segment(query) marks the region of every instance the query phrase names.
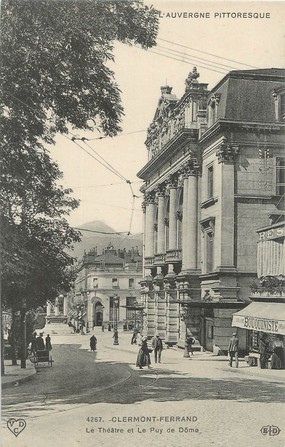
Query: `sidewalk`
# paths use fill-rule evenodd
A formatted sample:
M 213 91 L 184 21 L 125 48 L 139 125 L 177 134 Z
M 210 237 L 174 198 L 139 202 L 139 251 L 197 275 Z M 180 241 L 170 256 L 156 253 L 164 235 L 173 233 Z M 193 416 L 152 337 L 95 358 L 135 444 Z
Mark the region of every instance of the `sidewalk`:
M 26 368 L 21 368 L 19 359 L 17 365 L 12 365 L 10 360 L 4 360 L 5 370 L 5 375 L 1 379 L 2 385 L 2 389 L 20 385 L 22 383 L 32 379 L 35 374 L 36 374 L 36 370 L 34 364 L 27 358 Z

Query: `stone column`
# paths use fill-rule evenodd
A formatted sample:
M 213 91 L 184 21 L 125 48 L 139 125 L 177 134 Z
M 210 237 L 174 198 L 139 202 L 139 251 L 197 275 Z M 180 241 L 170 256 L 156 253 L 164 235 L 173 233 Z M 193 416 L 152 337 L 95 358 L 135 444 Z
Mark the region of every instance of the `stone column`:
M 46 309 L 47 316 L 50 316 L 51 314 L 51 303 L 49 302 L 47 302 Z
M 148 194 L 146 199 L 146 222 L 145 243 L 145 257 L 153 257 L 154 255 L 154 227 L 155 209 L 154 198 L 153 194 Z
M 188 177 L 188 207 L 187 230 L 187 234 L 188 238 L 187 245 L 187 251 L 186 268 L 190 270 L 197 269 L 197 209 L 198 205 L 197 200 L 198 186 L 196 173 L 193 170 Z
M 188 176 L 185 172 L 183 182 L 183 210 L 182 231 L 182 270 L 186 270 L 187 264 L 187 236 L 188 224 L 187 220 L 188 214 Z
M 64 316 L 67 316 L 68 312 L 68 300 L 67 296 L 64 296 L 63 303 L 63 312 Z
M 164 221 L 165 213 L 165 194 L 164 189 L 160 189 L 158 193 L 158 211 L 157 232 L 157 254 L 161 254 L 165 253 L 165 225 Z
M 218 249 L 217 258 L 217 269 L 234 269 L 235 235 L 234 212 L 235 203 L 234 202 L 234 178 L 235 172 L 234 161 L 239 149 L 238 147 L 227 143 L 225 138 L 218 148 L 216 152 L 220 169 L 219 175 L 220 177 L 220 189 L 218 193 L 219 198 L 220 218 L 215 233 L 215 237 L 219 238 L 216 245 Z
M 169 250 L 175 250 L 177 247 L 177 219 L 176 215 L 177 197 L 177 181 L 172 181 L 169 185 L 170 194 L 169 211 Z
M 54 308 L 55 316 L 58 316 L 59 314 L 59 308 L 58 297 L 55 302 Z
M 89 329 L 90 330 L 92 330 L 93 326 L 94 316 L 94 307 L 91 296 L 89 294 L 87 304 L 87 318 Z

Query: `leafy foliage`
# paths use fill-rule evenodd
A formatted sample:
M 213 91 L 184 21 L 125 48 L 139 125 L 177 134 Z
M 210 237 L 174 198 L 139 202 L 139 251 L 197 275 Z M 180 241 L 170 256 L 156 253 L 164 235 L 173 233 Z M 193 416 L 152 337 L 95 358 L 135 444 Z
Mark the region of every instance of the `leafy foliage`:
M 0 121 L 2 140 L 0 163 L 1 175 L 0 207 L 2 228 L 0 237 L 2 261 L 1 267 L 4 301 L 15 310 L 20 309 L 22 298 L 26 300 L 28 308 L 32 309 L 55 297 L 59 291 L 68 290 L 73 278 L 72 267 L 73 260 L 69 252 L 81 236 L 68 225 L 65 217 L 78 205 L 78 201 L 71 197 L 71 190 L 59 186 L 62 175 L 56 163 L 52 161 L 45 145 L 54 143 L 55 133 L 67 133 L 69 127 L 80 129 L 98 129 L 106 135 L 115 136 L 120 130 L 120 122 L 123 112 L 119 89 L 109 65 L 114 60 L 113 49 L 115 40 L 128 44 L 140 44 L 144 50 L 154 45 L 158 27 L 157 12 L 139 2 L 121 1 L 77 0 L 3 0 L 1 6 L 1 80 L 2 88 Z
M 120 130 L 119 123 L 123 112 L 120 96 L 120 91 L 115 81 L 113 72 L 108 66 L 108 62 L 114 60 L 113 49 L 114 39 L 129 44 L 139 44 L 145 49 L 154 45 L 158 27 L 157 13 L 154 9 L 144 6 L 140 2 L 84 0 L 3 0 L 2 5 L 2 85 L 4 93 L 3 104 L 7 114 L 3 117 L 5 127 L 9 130 L 11 139 L 21 132 L 22 137 L 29 135 L 29 142 L 35 142 L 39 137 L 48 143 L 52 142 L 55 132 L 66 132 L 68 123 L 79 129 L 93 129 L 95 125 L 107 135 L 113 136 Z

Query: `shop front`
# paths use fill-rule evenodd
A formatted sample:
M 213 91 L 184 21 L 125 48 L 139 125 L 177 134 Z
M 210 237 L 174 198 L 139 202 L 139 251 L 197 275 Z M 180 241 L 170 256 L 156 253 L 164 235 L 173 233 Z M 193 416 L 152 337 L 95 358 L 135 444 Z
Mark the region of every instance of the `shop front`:
M 285 353 L 284 349 L 285 343 L 285 303 L 253 302 L 246 307 L 233 315 L 232 324 L 233 327 L 244 329 L 247 331 L 247 336 L 249 352 L 249 364 L 253 365 L 258 364 L 262 368 L 266 368 L 270 366 L 273 369 L 285 369 Z

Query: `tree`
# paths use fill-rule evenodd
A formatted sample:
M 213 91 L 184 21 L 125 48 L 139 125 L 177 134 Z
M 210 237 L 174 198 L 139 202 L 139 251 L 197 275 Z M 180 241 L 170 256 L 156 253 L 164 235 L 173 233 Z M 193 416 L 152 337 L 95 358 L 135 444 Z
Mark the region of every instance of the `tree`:
M 4 301 L 16 311 L 21 308 L 23 299 L 30 310 L 44 303 L 46 299 L 55 297 L 59 290 L 68 290 L 72 279 L 70 267 L 73 261 L 69 251 L 79 238 L 79 233 L 70 228 L 65 218 L 79 203 L 71 196 L 71 191 L 60 186 L 61 174 L 56 164 L 52 162 L 45 144 L 53 144 L 56 133 L 67 133 L 70 126 L 77 129 L 98 129 L 106 135 L 115 136 L 120 130 L 120 122 L 123 112 L 119 88 L 115 81 L 113 72 L 110 68 L 110 62 L 114 60 L 113 48 L 115 40 L 128 44 L 139 44 L 145 49 L 154 45 L 158 27 L 157 12 L 139 2 L 121 1 L 108 2 L 95 0 L 3 0 L 1 7 L 1 61 L 1 82 L 2 86 L 0 123 L 2 136 L 1 159 L 1 191 L 0 195 L 1 221 L 1 270 Z
M 114 61 L 113 49 L 115 40 L 129 44 L 139 44 L 146 49 L 154 45 L 158 27 L 157 11 L 137 1 L 59 0 L 4 0 L 2 6 L 2 79 L 4 116 L 3 123 L 11 138 L 20 133 L 22 138 L 28 137 L 30 142 L 41 138 L 46 142 L 51 143 L 56 132 L 67 132 L 69 124 L 80 129 L 100 129 L 105 135 L 114 136 L 120 129 L 119 124 L 123 113 L 119 88 L 114 79 L 114 74 L 108 65 L 110 61 Z

